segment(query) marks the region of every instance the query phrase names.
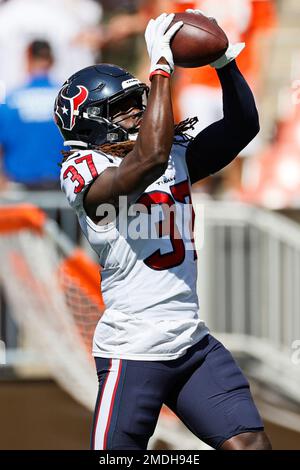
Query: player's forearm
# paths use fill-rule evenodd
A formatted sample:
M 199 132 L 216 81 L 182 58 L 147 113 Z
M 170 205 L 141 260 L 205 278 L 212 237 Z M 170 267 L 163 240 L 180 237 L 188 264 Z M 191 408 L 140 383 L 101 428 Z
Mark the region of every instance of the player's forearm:
M 218 71 L 223 91 L 223 103 L 224 115 L 223 119 L 212 124 L 198 134 L 192 142 L 188 146 L 186 158 L 192 183 L 200 180 L 222 169 L 232 162 L 237 155 L 249 144 L 259 131 L 259 122 L 258 115 L 253 95 L 247 83 L 234 62 L 231 63 Z
M 169 158 L 174 136 L 174 124 L 170 86 L 170 79 L 174 70 L 174 59 L 170 44 L 173 37 L 183 25 L 183 21 L 178 21 L 171 25 L 175 15 L 163 13 L 156 20 L 151 19 L 148 24 L 145 33 L 145 39 L 150 61 L 150 81 L 152 78 L 152 85 L 147 107 L 134 151 L 135 155 L 140 160 L 142 167 L 146 163 L 146 167 L 153 162 L 155 162 L 155 176 L 157 176 L 157 166 L 164 172 Z
M 228 128 L 228 131 L 239 135 L 238 140 L 243 139 L 247 145 L 252 140 L 259 131 L 259 118 L 252 91 L 237 66 L 235 60 L 223 68 L 217 71 L 220 82 L 222 87 L 223 99 L 224 125 Z
M 152 82 L 152 86 L 146 111 L 145 111 L 135 148 L 136 154 L 141 164 L 151 161 L 163 164 L 168 162 L 169 156 L 173 141 L 174 133 L 174 123 L 169 79 L 160 75 L 154 75 Z

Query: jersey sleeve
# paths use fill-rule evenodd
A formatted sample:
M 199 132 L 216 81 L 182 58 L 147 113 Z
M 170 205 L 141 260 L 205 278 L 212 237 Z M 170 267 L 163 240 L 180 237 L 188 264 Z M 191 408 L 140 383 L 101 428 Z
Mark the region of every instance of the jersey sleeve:
M 62 190 L 65 194 L 70 205 L 76 210 L 82 206 L 84 193 L 94 180 L 109 167 L 119 167 L 114 157 L 105 154 L 89 151 L 85 151 L 83 152 L 78 152 L 66 160 L 62 165 L 60 177 L 61 187 Z
M 187 148 L 191 140 L 193 140 L 193 137 L 189 137 L 183 136 L 177 135 L 179 136 L 175 136 L 173 144 L 176 149 L 177 152 L 180 156 L 185 157 L 186 155 Z

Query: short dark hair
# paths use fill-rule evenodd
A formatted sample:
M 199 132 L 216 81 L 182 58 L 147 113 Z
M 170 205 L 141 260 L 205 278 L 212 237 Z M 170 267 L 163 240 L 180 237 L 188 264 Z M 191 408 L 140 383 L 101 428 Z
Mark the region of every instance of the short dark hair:
M 33 41 L 28 45 L 28 52 L 31 58 L 36 59 L 45 59 L 51 61 L 53 61 L 53 54 L 51 46 L 47 41 L 38 39 Z

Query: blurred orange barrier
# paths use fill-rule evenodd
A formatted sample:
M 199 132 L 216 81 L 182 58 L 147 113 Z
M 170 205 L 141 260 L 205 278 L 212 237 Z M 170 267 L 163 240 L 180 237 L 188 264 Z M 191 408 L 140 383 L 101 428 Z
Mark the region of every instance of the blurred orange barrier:
M 83 251 L 77 248 L 69 257 L 64 259 L 61 264 L 60 269 L 64 269 L 67 274 L 75 279 L 77 278 L 80 283 L 81 288 L 85 290 L 86 294 L 90 296 L 95 299 L 100 308 L 104 308 L 104 304 L 100 289 L 101 277 L 98 265 L 89 259 Z
M 37 232 L 42 232 L 46 220 L 46 216 L 44 212 L 38 208 L 32 205 L 28 204 L 19 204 L 21 205 L 4 206 L 0 207 L 0 233 L 7 233 L 19 231 L 23 229 L 30 229 Z
M 186 9 L 195 9 L 195 1 L 194 1 L 179 0 L 174 2 L 174 11 L 178 13 L 181 12 L 185 12 Z
M 8 277 L 11 288 L 16 291 L 16 300 L 22 289 L 24 297 L 19 302 L 20 306 L 28 304 L 28 310 L 46 311 L 46 307 L 55 310 L 55 306 L 51 306 L 53 297 L 60 298 L 62 307 L 66 311 L 60 315 L 71 315 L 73 326 L 83 344 L 86 351 L 90 353 L 91 346 L 94 330 L 105 308 L 101 292 L 101 278 L 99 265 L 88 258 L 84 251 L 76 247 L 68 251 L 61 248 L 51 230 L 47 231 L 47 216 L 43 211 L 31 204 L 21 204 L 17 205 L 0 206 L 0 233 L 3 243 L 3 255 L 6 268 L 11 270 Z M 55 287 L 49 287 L 52 281 Z

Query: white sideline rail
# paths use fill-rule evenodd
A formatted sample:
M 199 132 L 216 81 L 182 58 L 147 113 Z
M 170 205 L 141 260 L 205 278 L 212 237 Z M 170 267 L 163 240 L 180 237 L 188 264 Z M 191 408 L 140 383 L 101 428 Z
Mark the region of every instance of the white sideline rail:
M 294 346 L 300 338 L 300 226 L 295 222 L 279 214 L 246 205 L 223 202 L 210 202 L 204 201 L 204 245 L 199 254 L 199 268 L 198 286 L 202 315 L 212 330 L 233 352 L 240 353 L 254 359 L 255 367 L 249 362 L 251 376 L 271 386 L 296 401 L 300 403 L 300 353 L 297 357 Z M 193 199 L 196 207 L 203 202 L 195 193 Z

